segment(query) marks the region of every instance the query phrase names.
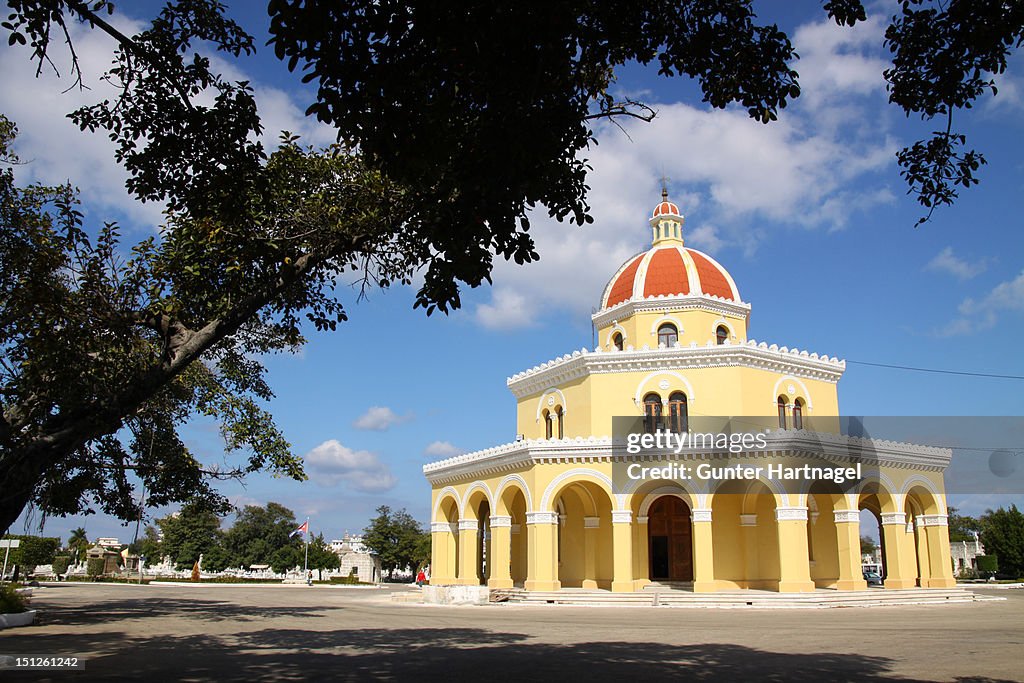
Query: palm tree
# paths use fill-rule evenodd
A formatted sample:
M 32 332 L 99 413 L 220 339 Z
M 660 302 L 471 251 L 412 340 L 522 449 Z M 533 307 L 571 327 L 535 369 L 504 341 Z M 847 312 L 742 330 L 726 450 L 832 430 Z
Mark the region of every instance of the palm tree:
M 83 552 L 88 548 L 89 543 L 85 529 L 80 527 L 71 531 L 68 541 L 68 548 L 74 551 L 75 563 L 77 564 L 79 554 L 79 550 Z

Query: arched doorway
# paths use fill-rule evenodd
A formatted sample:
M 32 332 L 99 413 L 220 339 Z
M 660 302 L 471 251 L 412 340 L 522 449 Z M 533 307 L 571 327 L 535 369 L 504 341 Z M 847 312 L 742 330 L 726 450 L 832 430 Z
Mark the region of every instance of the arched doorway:
M 667 495 L 657 499 L 650 508 L 648 513 L 649 575 L 652 580 L 693 581 L 693 556 L 691 511 L 684 501 L 675 496 Z

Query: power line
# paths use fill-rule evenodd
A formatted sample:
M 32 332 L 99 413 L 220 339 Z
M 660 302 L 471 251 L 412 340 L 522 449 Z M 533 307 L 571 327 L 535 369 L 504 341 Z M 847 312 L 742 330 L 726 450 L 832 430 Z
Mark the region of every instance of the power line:
M 1024 380 L 1024 376 L 964 371 L 960 371 L 939 369 L 887 364 L 852 360 L 846 360 L 847 363 L 892 369 L 932 373 L 990 378 Z

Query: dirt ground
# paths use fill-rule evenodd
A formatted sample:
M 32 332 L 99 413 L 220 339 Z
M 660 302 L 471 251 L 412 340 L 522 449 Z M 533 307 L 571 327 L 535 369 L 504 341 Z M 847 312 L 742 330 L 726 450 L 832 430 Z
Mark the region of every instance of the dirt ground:
M 389 602 L 390 591 L 404 588 L 164 586 L 57 584 L 37 590 L 32 606 L 40 610 L 36 625 L 0 632 L 0 655 L 75 655 L 86 663 L 83 671 L 1 673 L 8 680 L 221 680 L 473 680 L 643 681 L 656 679 L 805 681 L 886 680 L 998 681 L 1024 679 L 1024 590 L 988 590 L 1006 601 L 943 605 L 810 610 L 714 609 L 632 607 L 494 606 L 439 607 Z

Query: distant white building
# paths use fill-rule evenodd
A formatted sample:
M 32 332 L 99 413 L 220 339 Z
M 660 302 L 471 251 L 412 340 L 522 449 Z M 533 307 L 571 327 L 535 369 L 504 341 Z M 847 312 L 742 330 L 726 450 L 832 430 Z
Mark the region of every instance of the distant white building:
M 953 563 L 954 576 L 960 577 L 966 569 L 972 569 L 977 571 L 977 557 L 985 554 L 984 547 L 976 537 L 970 541 L 950 541 L 950 552 Z
M 343 539 L 330 541 L 330 548 L 339 556 L 340 566 L 338 571 L 340 575 L 347 576 L 355 574 L 360 582 L 369 583 L 379 583 L 381 576 L 381 566 L 377 556 L 369 552 L 363 542 L 363 536 L 351 536 L 346 533 Z
M 121 544 L 118 538 L 114 537 L 104 537 L 97 539 L 96 544 L 105 548 L 120 548 Z
M 329 543 L 331 548 L 335 553 L 340 553 L 343 546 L 347 546 L 349 552 L 366 553 L 370 552 L 366 547 L 363 541 L 363 535 L 351 535 L 346 532 L 342 540 L 333 540 Z

